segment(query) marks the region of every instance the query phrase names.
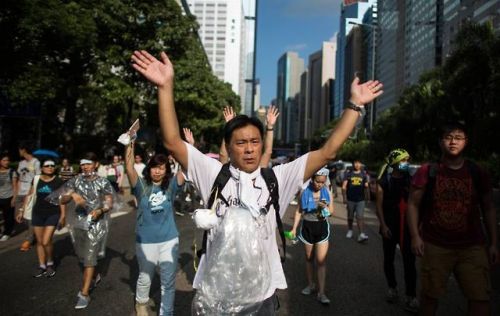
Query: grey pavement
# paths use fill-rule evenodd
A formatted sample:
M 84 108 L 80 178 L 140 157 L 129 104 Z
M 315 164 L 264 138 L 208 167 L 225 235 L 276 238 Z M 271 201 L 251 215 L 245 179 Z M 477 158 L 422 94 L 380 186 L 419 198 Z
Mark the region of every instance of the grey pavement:
M 134 236 L 135 214 L 131 207 L 127 207 L 113 220 L 108 242 L 107 256 L 103 263 L 103 282 L 91 293 L 92 301 L 87 309 L 79 311 L 73 309 L 81 280 L 81 273 L 68 234 L 55 235 L 55 252 L 57 256 L 57 275 L 50 279 L 34 279 L 31 275 L 37 264 L 34 248 L 24 254 L 17 249 L 21 242 L 20 235 L 0 244 L 0 315 L 134 315 L 134 293 L 138 270 L 135 254 Z M 402 302 L 392 305 L 383 301 L 387 288 L 383 272 L 381 239 L 378 233 L 378 224 L 370 202 L 366 214 L 367 232 L 370 238 L 367 243 L 362 244 L 346 239 L 346 212 L 343 204 L 335 203 L 335 215 L 331 219 L 333 234 L 328 255 L 326 292 L 332 303 L 328 306 L 323 306 L 315 300 L 315 295 L 305 296 L 299 293 L 306 284 L 304 255 L 302 244 L 287 245 L 287 259 L 284 266 L 289 289 L 278 291 L 281 307 L 279 315 L 410 315 L 403 311 Z M 195 232 L 190 216 L 176 217 L 180 235 L 180 255 L 176 286 L 175 315 L 190 315 L 190 305 L 194 294 L 191 283 L 194 275 L 192 246 L 194 237 L 200 246 L 201 232 Z M 438 315 L 465 315 L 466 303 L 454 279 L 450 278 L 447 295 L 441 302 Z M 493 272 L 493 315 L 500 315 L 500 269 L 498 265 Z M 399 253 L 396 259 L 396 269 L 399 282 L 399 292 L 404 293 L 402 262 Z M 155 278 L 151 291 L 152 298 L 159 304 L 160 294 L 159 279 Z M 294 207 L 290 205 L 284 218 L 285 229 L 289 229 L 293 220 Z

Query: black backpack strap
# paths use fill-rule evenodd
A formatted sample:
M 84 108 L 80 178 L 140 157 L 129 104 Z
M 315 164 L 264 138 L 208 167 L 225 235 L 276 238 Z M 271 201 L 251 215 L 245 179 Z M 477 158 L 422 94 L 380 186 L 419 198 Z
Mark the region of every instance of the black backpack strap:
M 480 168 L 477 164 L 472 161 L 468 160 L 465 162 L 472 179 L 472 183 L 473 189 L 476 193 L 478 198 L 478 201 L 482 211 L 484 210 L 482 198 L 482 196 L 484 192 L 481 180 L 481 175 Z
M 221 192 L 231 177 L 231 174 L 229 168 L 229 163 L 225 163 L 222 167 L 213 184 L 207 206 L 211 208 L 216 201 L 215 200 L 216 196 L 221 199 L 222 202 L 228 206 L 228 203 L 226 199 L 222 196 Z
M 422 200 L 420 209 L 424 212 L 428 212 L 432 206 L 433 198 L 433 194 L 437 176 L 439 164 L 437 163 L 431 163 L 429 164 L 428 173 L 427 184 L 426 184 Z
M 278 182 L 276 176 L 274 172 L 271 168 L 261 168 L 261 174 L 264 179 L 269 192 L 269 198 L 265 208 L 268 213 L 271 205 L 273 206 L 275 211 L 276 221 L 283 247 L 283 255 L 281 258 L 282 264 L 285 260 L 286 256 L 286 242 L 284 233 L 283 224 L 281 220 L 280 212 L 279 199 L 279 191 Z
M 223 189 L 229 180 L 231 176 L 229 168 L 229 163 L 225 163 L 222 167 L 213 184 L 207 206 L 211 208 L 216 201 L 216 197 L 222 201 L 227 206 L 229 206 L 228 202 L 221 193 Z M 207 242 L 207 237 L 208 233 L 205 229 L 203 236 L 202 244 L 202 248 L 196 252 L 199 259 L 206 252 Z

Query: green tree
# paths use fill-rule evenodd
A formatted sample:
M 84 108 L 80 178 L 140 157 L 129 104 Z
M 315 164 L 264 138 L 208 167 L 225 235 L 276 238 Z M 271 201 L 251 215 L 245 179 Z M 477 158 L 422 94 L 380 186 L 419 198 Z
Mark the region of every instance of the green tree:
M 176 99 L 180 123 L 188 126 L 198 135 L 205 136 L 205 140 L 218 142 L 222 123 L 221 107 L 228 104 L 238 107 L 239 99 L 231 90 L 229 85 L 221 82 L 213 75 L 196 32 L 198 27 L 194 17 L 183 15 L 180 8 L 175 1 L 139 0 L 91 0 L 78 2 L 63 0 L 5 0 L 0 13 L 1 58 L 0 63 L 0 90 L 12 103 L 21 105 L 35 103 L 42 105 L 44 128 L 43 145 L 55 147 L 58 143 L 65 142 L 67 150 L 76 137 L 93 135 L 113 142 L 135 117 L 141 116 L 146 124 L 154 129 L 158 126 L 155 89 L 138 77 L 130 67 L 130 57 L 133 49 L 146 49 L 156 55 L 166 50 L 174 64 L 176 73 Z

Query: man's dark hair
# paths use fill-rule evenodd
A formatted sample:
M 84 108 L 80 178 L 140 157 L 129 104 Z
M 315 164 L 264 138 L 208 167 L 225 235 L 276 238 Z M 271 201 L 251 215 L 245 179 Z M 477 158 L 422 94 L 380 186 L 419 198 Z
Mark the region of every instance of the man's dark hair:
M 171 171 L 169 162 L 167 156 L 163 154 L 155 154 L 148 162 L 146 166 L 143 171 L 143 175 L 148 185 L 151 185 L 152 183 L 151 173 L 150 172 L 152 168 L 157 167 L 161 165 L 165 165 L 166 169 L 166 173 L 165 176 L 162 181 L 161 185 L 161 189 L 165 191 L 166 190 L 168 189 L 169 182 L 169 178 Z
M 18 149 L 22 149 L 26 151 L 28 154 L 32 154 L 32 153 L 34 149 L 33 144 L 29 142 L 22 142 L 18 145 Z
M 467 138 L 468 134 L 467 129 L 465 125 L 459 122 L 449 122 L 445 124 L 440 128 L 440 132 L 439 137 L 441 138 L 447 135 L 451 132 L 457 130 L 462 131 L 465 135 Z
M 238 115 L 234 117 L 234 118 L 227 122 L 224 128 L 224 140 L 227 145 L 229 144 L 234 130 L 250 125 L 255 126 L 259 131 L 261 139 L 263 139 L 264 131 L 264 127 L 262 123 L 259 119 L 245 115 Z
M 82 157 L 82 159 L 85 159 L 90 160 L 94 162 L 98 162 L 98 160 L 97 155 L 93 152 L 89 152 L 85 153 Z
M 8 158 L 10 159 L 10 156 L 8 151 L 2 151 L 0 154 L 0 160 L 1 160 L 7 157 Z

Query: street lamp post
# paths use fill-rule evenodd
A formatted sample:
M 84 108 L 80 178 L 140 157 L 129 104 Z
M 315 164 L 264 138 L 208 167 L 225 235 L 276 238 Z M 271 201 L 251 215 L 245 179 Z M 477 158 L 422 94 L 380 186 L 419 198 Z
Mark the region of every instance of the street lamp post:
M 375 80 L 375 71 L 376 49 L 376 31 L 378 26 L 373 24 L 369 24 L 359 23 L 353 21 L 349 21 L 348 23 L 354 25 L 362 26 L 371 28 L 372 30 L 372 47 L 371 74 L 371 80 Z M 370 138 L 371 138 L 374 121 L 374 100 L 372 100 L 370 104 L 369 119 L 369 124 Z

